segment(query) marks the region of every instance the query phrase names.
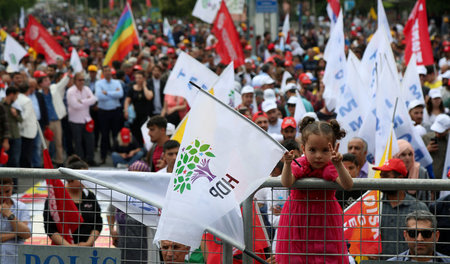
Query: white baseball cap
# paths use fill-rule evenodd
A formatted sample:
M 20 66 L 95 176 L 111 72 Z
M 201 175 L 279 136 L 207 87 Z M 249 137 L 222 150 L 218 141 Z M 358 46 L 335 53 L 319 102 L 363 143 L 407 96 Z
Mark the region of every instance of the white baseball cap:
M 427 73 L 426 67 L 422 65 L 418 66 L 417 65 L 417 70 L 418 74 L 426 75 Z
M 262 80 L 262 85 L 272 84 L 276 83 L 275 82 L 270 76 L 266 75 L 265 76 L 264 75 L 262 79 L 261 82 Z
M 450 117 L 446 114 L 439 114 L 436 118 L 434 122 L 430 128 L 433 131 L 438 133 L 442 133 L 446 131 L 446 130 L 450 128 Z
M 271 100 L 275 101 L 276 99 L 275 95 L 275 91 L 272 89 L 268 89 L 264 90 L 264 100 L 267 101 Z
M 248 93 L 254 93 L 254 88 L 252 86 L 248 85 L 247 85 L 243 87 L 241 91 L 241 95 Z
M 425 107 L 423 106 L 425 106 L 424 103 L 420 102 L 422 101 L 416 100 L 414 100 L 410 102 L 408 106 L 408 111 L 410 111 L 415 108 L 419 106 Z
M 294 96 L 292 96 L 288 99 L 287 104 L 296 104 L 298 99 L 298 97 Z
M 273 100 L 267 100 L 269 101 L 264 101 L 261 106 L 263 111 L 267 113 L 269 111 L 277 108 L 277 105 L 275 101 Z
M 428 94 L 430 97 L 430 98 L 434 99 L 435 98 L 441 98 L 442 96 L 441 91 L 441 87 L 437 88 L 435 88 L 430 90 Z

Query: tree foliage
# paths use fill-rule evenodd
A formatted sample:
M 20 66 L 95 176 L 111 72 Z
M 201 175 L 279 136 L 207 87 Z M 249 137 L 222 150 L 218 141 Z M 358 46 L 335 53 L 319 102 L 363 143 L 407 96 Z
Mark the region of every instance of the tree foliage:
M 17 23 L 20 16 L 20 10 L 22 6 L 26 9 L 32 7 L 36 2 L 36 0 L 16 0 L 12 1 L 4 0 L 0 0 L 0 15 L 2 23 L 2 24 L 5 23 L 10 20 L 14 19 L 18 20 L 16 21 Z
M 159 3 L 160 11 L 163 17 L 167 16 L 174 17 L 183 17 L 190 16 L 195 5 L 196 1 L 197 0 L 159 0 Z

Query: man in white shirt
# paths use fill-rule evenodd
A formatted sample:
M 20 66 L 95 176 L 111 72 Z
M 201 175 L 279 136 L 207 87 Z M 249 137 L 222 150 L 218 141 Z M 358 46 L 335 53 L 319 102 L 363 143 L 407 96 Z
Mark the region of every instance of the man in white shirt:
M 278 134 L 281 135 L 281 131 L 282 119 L 278 118 L 278 111 L 276 102 L 273 100 L 267 100 L 262 103 L 262 110 L 266 113 L 268 117 L 269 123 L 268 133 Z

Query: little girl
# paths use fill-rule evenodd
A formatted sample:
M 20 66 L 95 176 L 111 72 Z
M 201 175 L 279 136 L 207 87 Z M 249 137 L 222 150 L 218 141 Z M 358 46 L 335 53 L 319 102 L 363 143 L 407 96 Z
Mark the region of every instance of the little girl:
M 343 213 L 335 197 L 335 190 L 304 190 L 292 189 L 289 197 L 282 210 L 278 230 L 276 252 L 276 260 L 278 264 L 297 263 L 348 263 L 347 249 L 343 234 Z M 286 152 L 284 156 L 284 167 L 282 172 L 281 181 L 284 187 L 291 187 L 297 179 L 306 178 L 319 178 L 331 181 L 335 181 L 346 190 L 352 189 L 353 181 L 350 175 L 342 163 L 342 156 L 338 151 L 339 145 L 335 141 L 345 137 L 345 132 L 340 127 L 336 119 L 329 122 L 316 122 L 312 117 L 305 117 L 300 124 L 300 129 L 302 140 L 301 148 L 305 155 L 295 160 L 302 166 L 297 165 L 293 160 L 294 156 L 292 152 Z

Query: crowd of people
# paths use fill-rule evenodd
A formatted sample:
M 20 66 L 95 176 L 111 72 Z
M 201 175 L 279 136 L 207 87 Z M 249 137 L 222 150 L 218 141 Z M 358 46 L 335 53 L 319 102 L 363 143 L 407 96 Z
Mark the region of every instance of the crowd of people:
M 63 166 L 67 156 L 70 162 L 77 169 L 103 165 L 110 155 L 115 167 L 133 169 L 133 164 L 141 161 L 145 171 L 172 172 L 180 143 L 169 138 L 190 109 L 185 98 L 164 93 L 165 85 L 180 52 L 184 51 L 219 75 L 226 68 L 215 50 L 216 40 L 208 25 L 193 21 L 173 21 L 174 45 L 169 44 L 169 39 L 163 33 L 162 21 L 137 18 L 136 22 L 142 45 L 135 47 L 124 61 L 113 61 L 111 65 L 102 65 L 117 20 L 104 20 L 94 26 L 93 20 L 78 21 L 69 27 L 61 17 L 41 14 L 38 17 L 69 55 L 72 48 L 77 49 L 84 70 L 74 73 L 68 57 L 58 58 L 55 64 L 47 64 L 44 54 L 38 54 L 24 42 L 24 31 L 5 28 L 19 43 L 28 49 L 28 54 L 21 60 L 19 72 L 11 72 L 5 60 L 0 63 L 0 142 L 9 159 L 1 166 L 33 168 L 42 167 L 42 142 L 37 130 L 41 129 L 55 166 Z M 408 109 L 414 127 L 422 137 L 433 159 L 433 170 L 429 172 L 414 160 L 414 148 L 406 141 L 398 140 L 400 151 L 383 166 L 375 167 L 367 158 L 368 144 L 363 138 L 353 138 L 348 142 L 347 153 L 340 154 L 335 144 L 344 134 L 335 120 L 338 113 L 325 104 L 323 79 L 326 62 L 322 57 L 329 33 L 323 20 L 316 26 L 309 23 L 299 32 L 292 30 L 289 44 L 282 47 L 278 38 L 274 39 L 269 32 L 257 37 L 255 46 L 251 46 L 242 25 L 238 29 L 245 58 L 244 65 L 235 69 L 235 92 L 240 94 L 241 104 L 235 108 L 289 149 L 270 176 L 280 177 L 284 186 L 289 187 L 299 178 L 316 177 L 336 182 L 348 191 L 325 191 L 310 192 L 275 190 L 280 203 L 273 202 L 274 190 L 262 190 L 257 196 L 266 225 L 278 230 L 270 233 L 277 243 L 273 248 L 278 255 L 273 261 L 280 263 L 303 263 L 306 258 L 324 260 L 323 253 L 331 253 L 326 258 L 335 263 L 347 263 L 352 260 L 341 257 L 348 252 L 342 234 L 342 210 L 361 196 L 361 191 L 350 191 L 353 178 L 372 178 L 378 169 L 382 178 L 402 178 L 419 179 L 442 178 L 450 126 L 450 52 L 449 17 L 443 17 L 440 29 L 430 21 L 430 33 L 435 63 L 418 69 L 426 104 L 411 102 Z M 449 238 L 439 237 L 439 228 L 448 228 L 447 221 L 436 221 L 436 217 L 448 210 L 448 196 L 439 197 L 439 193 L 425 190 L 384 191 L 381 224 L 382 254 L 401 260 L 410 259 L 424 261 L 436 256 L 450 262 L 443 254 L 449 254 L 447 243 L 436 249 L 432 246 L 440 239 L 449 243 Z M 77 206 L 89 203 L 92 210 L 82 217 L 92 223 L 89 229 L 78 231 L 75 243 L 81 246 L 92 246 L 101 229 L 100 209 L 92 193 L 84 191 L 77 180 L 66 183 Z M 346 19 L 346 48 L 361 58 L 365 48 L 376 28 L 376 21 L 369 17 L 355 16 Z M 2 210 L 2 231 L 11 231 L 11 237 L 2 236 L 2 244 L 23 241 L 30 236 L 29 218 L 11 210 Z M 405 45 L 402 22 L 392 25 L 393 49 L 399 72 L 406 70 L 403 61 Z M 188 250 L 182 245 L 169 241 L 162 241 L 163 256 L 184 260 Z M 56 231 L 49 213 L 45 209 L 44 216 L 46 231 L 54 244 L 68 244 Z M 129 221 L 120 210 L 111 210 L 117 218 L 118 228 L 110 233 L 114 236 L 125 231 L 124 225 Z M 293 117 L 299 96 L 307 113 L 299 125 Z M 2 181 L 2 197 L 10 197 L 12 182 Z M 2 198 L 2 207 L 20 206 L 20 202 Z M 306 213 L 314 215 L 309 221 L 297 216 Z M 183 248 L 183 257 L 168 251 Z M 289 72 L 292 77 L 282 83 L 283 72 Z M 305 200 L 321 200 L 309 208 Z M 315 225 L 307 234 L 300 226 Z M 1 257 L 10 255 L 2 245 Z M 143 141 L 147 129 L 151 143 Z M 127 241 L 118 241 L 116 245 L 126 247 Z M 141 227 L 137 225 L 138 237 L 143 237 Z M 310 237 L 316 242 L 304 243 Z M 113 226 L 116 218 L 107 221 Z M 7 227 L 8 220 L 16 223 Z M 325 205 L 324 200 L 333 200 Z

